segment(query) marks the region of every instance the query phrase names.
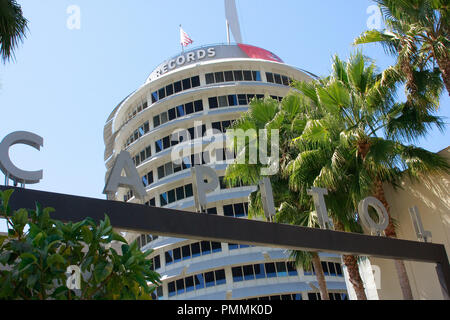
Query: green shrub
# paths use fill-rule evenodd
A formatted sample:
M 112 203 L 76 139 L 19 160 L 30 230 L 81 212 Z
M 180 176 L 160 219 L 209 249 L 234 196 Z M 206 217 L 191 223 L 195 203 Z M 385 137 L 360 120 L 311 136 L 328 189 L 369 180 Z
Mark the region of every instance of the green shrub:
M 160 275 L 151 270 L 151 260 L 146 259 L 153 251 L 141 252 L 136 241 L 129 246 L 125 239 L 113 230 L 108 215 L 98 226 L 91 218 L 75 223 L 65 223 L 51 218 L 50 213 L 56 210 L 49 208 L 43 208 L 37 202 L 35 210 L 19 209 L 13 213 L 8 203 L 13 190 L 0 192 L 0 215 L 7 219 L 8 235 L 0 238 L 0 299 L 19 300 L 122 300 L 140 300 L 151 299 L 151 294 L 160 283 Z M 67 279 L 72 276 L 67 273 L 69 266 L 78 266 L 81 271 L 79 290 L 69 289 Z M 122 244 L 120 254 L 111 246 L 114 240 Z

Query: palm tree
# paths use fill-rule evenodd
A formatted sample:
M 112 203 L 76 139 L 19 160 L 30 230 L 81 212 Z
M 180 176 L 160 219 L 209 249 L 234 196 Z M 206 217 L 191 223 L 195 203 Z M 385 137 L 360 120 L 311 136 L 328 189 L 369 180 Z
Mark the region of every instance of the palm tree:
M 356 39 L 353 44 L 380 43 L 388 53 L 397 56 L 397 67 L 406 77 L 407 88 L 410 94 L 414 95 L 419 85 L 413 73 L 417 69 L 422 70 L 428 66 L 437 64 L 447 90 L 450 96 L 450 51 L 449 28 L 450 24 L 449 15 L 450 10 L 448 0 L 410 0 L 406 1 L 390 0 L 375 0 L 381 9 L 387 29 L 383 31 L 373 30 L 367 31 Z
M 284 168 L 283 175 L 288 181 L 289 189 L 300 195 L 302 202 L 311 201 L 307 191 L 312 187 L 325 187 L 330 191 L 326 199 L 327 206 L 330 211 L 335 230 L 340 231 L 361 233 L 362 229 L 356 222 L 353 203 L 349 197 L 349 192 L 340 188 L 331 186 L 329 182 L 320 181 L 332 165 L 337 163 L 338 159 L 335 159 L 337 145 L 338 127 L 339 122 L 330 115 L 325 113 L 320 109 L 319 102 L 311 100 L 307 103 L 308 107 L 302 110 L 303 125 L 301 135 L 292 139 L 291 151 L 294 155 Z M 358 257 L 353 255 L 343 255 L 342 259 L 347 269 L 350 281 L 355 291 L 358 300 L 367 300 L 363 282 L 359 272 Z M 345 175 L 336 174 L 333 178 L 336 185 L 348 186 Z M 306 92 L 308 87 L 314 92 L 314 85 L 306 83 L 298 84 L 296 86 Z M 289 214 L 295 218 L 295 209 L 287 210 L 283 208 L 279 214 Z M 326 127 L 328 131 L 320 140 L 322 133 L 319 127 Z M 330 139 L 333 135 L 335 139 Z M 308 222 L 307 226 L 312 225 Z
M 305 188 L 304 181 L 314 179 L 314 186 L 327 188 L 330 192 L 328 203 L 333 214 L 346 215 L 352 222 L 359 201 L 368 196 L 373 195 L 386 205 L 391 220 L 384 234 L 389 237 L 396 237 L 395 228 L 383 190 L 383 183 L 390 183 L 396 185 L 404 170 L 412 177 L 418 178 L 421 174 L 436 171 L 448 171 L 450 167 L 445 159 L 435 154 L 411 145 L 403 145 L 402 141 L 414 140 L 417 136 L 424 136 L 429 128 L 434 125 L 443 128 L 441 119 L 428 112 L 438 103 L 433 97 L 439 97 L 440 86 L 432 87 L 437 91 L 431 93 L 419 88 L 416 93 L 423 104 L 419 113 L 412 103 L 396 103 L 395 96 L 397 79 L 393 77 L 391 68 L 382 73 L 376 73 L 374 64 L 358 52 L 346 62 L 334 57 L 331 76 L 313 83 L 296 83 L 295 87 L 311 100 L 312 111 L 304 132 L 294 141 L 299 151 L 298 157 L 289 164 L 287 169 L 290 179 L 290 185 Z M 412 299 L 412 293 L 403 261 L 395 261 L 403 294 L 405 299 Z M 338 223 L 346 220 L 334 219 L 338 221 L 335 225 L 336 229 L 348 228 Z
M 23 17 L 21 6 L 14 0 L 0 0 L 0 56 L 4 63 L 14 57 L 14 51 L 17 47 L 19 43 L 23 41 L 26 36 L 28 20 Z
M 249 111 L 234 123 L 232 128 L 245 130 L 252 129 L 256 130 L 263 129 L 280 129 L 280 149 L 282 157 L 280 165 L 282 168 L 292 157 L 290 143 L 292 139 L 300 134 L 305 122 L 301 118 L 301 109 L 304 105 L 299 95 L 292 95 L 280 104 L 275 100 L 268 98 L 261 100 L 254 99 L 250 104 Z M 311 200 L 303 201 L 299 195 L 286 187 L 289 181 L 279 173 L 270 177 L 273 190 L 275 206 L 278 208 L 276 218 L 276 222 L 293 224 L 310 227 L 318 227 L 317 220 L 311 207 Z M 329 300 L 329 296 L 322 266 L 318 252 L 291 251 L 290 255 L 296 266 L 301 265 L 306 271 L 314 268 L 322 300 Z M 245 164 L 235 163 L 228 166 L 225 177 L 228 184 L 232 186 L 242 182 L 249 185 L 257 185 L 262 178 L 261 173 L 262 166 L 259 161 L 258 164 Z M 249 196 L 249 217 L 265 217 L 261 201 L 260 189 Z M 248 154 L 241 155 L 248 160 Z M 234 148 L 239 147 L 235 144 Z

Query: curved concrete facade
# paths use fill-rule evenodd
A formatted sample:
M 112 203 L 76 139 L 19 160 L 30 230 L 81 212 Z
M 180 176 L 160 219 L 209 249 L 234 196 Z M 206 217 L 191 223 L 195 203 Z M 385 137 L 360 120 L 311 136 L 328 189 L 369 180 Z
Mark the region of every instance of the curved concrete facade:
M 172 134 L 178 130 L 185 129 L 194 135 L 191 146 L 203 152 L 211 140 L 200 137 L 208 130 L 213 129 L 224 132 L 229 125 L 248 109 L 248 103 L 252 98 L 269 96 L 280 100 L 289 92 L 289 79 L 310 80 L 311 74 L 283 63 L 281 59 L 269 51 L 250 46 L 236 45 L 212 45 L 191 50 L 165 61 L 152 72 L 145 83 L 121 102 L 109 117 L 104 129 L 105 149 L 105 163 L 108 175 L 115 158 L 124 149 L 132 155 L 147 192 L 145 203 L 149 205 L 195 211 L 192 193 L 192 179 L 190 169 L 196 159 L 174 159 L 172 152 L 178 143 Z M 212 243 L 180 239 L 130 234 L 126 237 L 131 241 L 137 238 L 143 250 L 152 248 L 155 270 L 162 275 L 163 285 L 157 292 L 158 299 L 268 299 L 311 299 L 318 290 L 315 276 L 288 263 L 288 254 L 282 250 Z M 207 196 L 208 204 L 208 213 L 246 218 L 248 197 L 255 187 L 247 186 L 228 188 L 222 186 Z M 345 280 L 340 274 L 340 257 L 333 255 L 322 255 L 324 263 L 328 263 L 329 273 L 327 277 L 330 292 L 339 300 L 346 291 Z M 203 158 L 205 165 L 212 167 L 221 178 L 228 164 L 224 161 L 211 162 Z M 128 190 L 121 190 L 115 196 L 116 200 L 140 203 Z M 220 140 L 225 135 L 216 131 L 215 139 Z M 176 165 L 176 160 L 184 160 Z

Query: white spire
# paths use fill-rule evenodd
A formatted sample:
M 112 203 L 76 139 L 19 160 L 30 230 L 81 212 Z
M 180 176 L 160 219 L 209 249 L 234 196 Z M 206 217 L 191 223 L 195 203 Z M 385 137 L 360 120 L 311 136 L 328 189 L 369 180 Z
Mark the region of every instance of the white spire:
M 237 43 L 243 43 L 239 21 L 237 10 L 235 0 L 225 0 L 225 9 L 227 24 L 227 28 L 228 40 L 229 42 L 229 30 L 230 28 L 234 38 Z

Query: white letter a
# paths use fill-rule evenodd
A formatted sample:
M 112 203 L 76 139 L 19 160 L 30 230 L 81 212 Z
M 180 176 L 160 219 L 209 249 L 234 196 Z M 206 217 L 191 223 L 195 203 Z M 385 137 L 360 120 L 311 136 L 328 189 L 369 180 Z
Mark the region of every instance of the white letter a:
M 132 189 L 136 196 L 141 199 L 144 199 L 146 195 L 146 191 L 140 178 L 136 168 L 131 157 L 129 153 L 123 150 L 117 157 L 113 167 L 106 184 L 103 194 L 115 194 L 119 187 L 124 187 Z M 122 176 L 122 172 L 124 169 L 126 176 Z

